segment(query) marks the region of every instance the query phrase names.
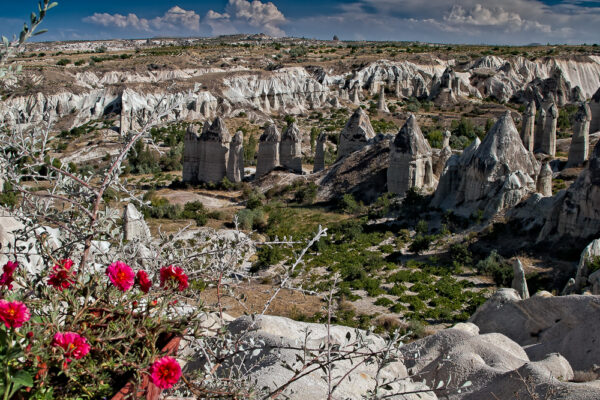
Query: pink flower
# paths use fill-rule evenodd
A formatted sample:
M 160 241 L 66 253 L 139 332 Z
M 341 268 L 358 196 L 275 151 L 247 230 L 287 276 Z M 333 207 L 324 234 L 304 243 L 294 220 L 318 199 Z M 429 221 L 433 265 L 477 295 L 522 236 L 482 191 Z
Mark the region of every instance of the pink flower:
M 136 276 L 136 280 L 139 285 L 141 289 L 144 293 L 148 293 L 152 285 L 152 281 L 148 278 L 148 274 L 145 271 L 141 270 L 137 272 Z
M 106 272 L 111 282 L 119 289 L 124 292 L 130 289 L 134 284 L 135 279 L 135 275 L 131 267 L 123 262 L 119 261 L 116 261 L 107 268 Z
M 188 286 L 188 278 L 181 267 L 170 265 L 166 267 L 161 268 L 160 273 L 160 286 L 164 288 L 168 287 L 177 286 L 179 291 L 185 290 Z
M 60 291 L 62 291 L 67 288 L 74 283 L 75 271 L 71 270 L 74 262 L 70 259 L 63 259 L 58 262 L 52 269 L 53 272 L 50 276 L 48 280 L 48 284 L 54 287 Z
M 23 303 L 18 301 L 10 302 L 4 300 L 0 300 L 0 320 L 5 324 L 6 328 L 19 328 L 26 322 L 30 319 L 30 311 Z
M 14 272 L 18 267 L 18 262 L 16 262 L 8 261 L 3 267 L 3 272 L 1 276 L 0 277 L 0 285 L 2 286 L 6 286 L 9 290 L 13 287 L 12 283 L 14 280 L 13 276 Z
M 152 383 L 161 389 L 168 389 L 175 385 L 182 375 L 180 364 L 173 358 L 169 357 L 163 357 L 153 363 L 150 368 L 150 375 Z
M 67 363 L 72 361 L 71 358 L 80 359 L 89 353 L 90 349 L 91 348 L 86 339 L 77 333 L 73 332 L 57 332 L 54 336 L 52 343 L 52 347 L 61 347 L 64 351 L 65 359 Z

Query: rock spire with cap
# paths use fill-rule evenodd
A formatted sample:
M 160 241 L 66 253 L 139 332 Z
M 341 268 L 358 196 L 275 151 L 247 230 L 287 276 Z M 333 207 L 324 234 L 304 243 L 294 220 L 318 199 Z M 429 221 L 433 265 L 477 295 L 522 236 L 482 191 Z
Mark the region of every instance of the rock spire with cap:
M 199 139 L 200 143 L 200 163 L 198 175 L 198 182 L 216 183 L 221 182 L 225 176 L 226 178 L 229 147 L 231 140 L 231 136 L 222 118 L 217 117 L 209 127 L 204 127 Z
M 281 137 L 280 150 L 280 163 L 282 167 L 287 168 L 296 173 L 302 173 L 302 134 L 296 123 L 294 121 L 285 129 Z
M 316 144 L 314 163 L 313 173 L 315 173 L 324 170 L 325 166 L 325 144 L 327 137 L 326 132 L 321 132 L 317 139 Z
M 532 152 L 534 151 L 534 145 L 535 123 L 536 111 L 537 113 L 535 102 L 531 101 L 528 105 L 525 112 L 523 116 L 521 136 L 523 143 L 524 147 L 528 150 Z
M 369 119 L 368 114 L 359 106 L 353 114 L 343 129 L 340 135 L 338 150 L 338 159 L 343 157 L 366 146 L 369 140 L 375 137 L 375 133 Z
M 567 167 L 577 166 L 581 165 L 588 160 L 589 148 L 589 135 L 591 116 L 591 111 L 589 107 L 586 103 L 582 103 L 580 106 L 578 111 L 575 116 L 573 123 L 573 133 L 571 143 L 569 149 L 568 160 Z
M 281 138 L 280 133 L 275 124 L 271 124 L 265 128 L 265 129 L 259 140 L 259 145 L 257 158 L 256 177 L 257 178 L 269 173 L 279 165 L 279 145 Z
M 390 162 L 387 174 L 388 192 L 404 195 L 410 188 L 422 188 L 431 187 L 434 183 L 432 165 L 432 152 L 428 143 L 422 133 L 414 115 L 411 113 L 408 119 L 396 136 L 391 146 L 390 153 Z
M 243 134 L 241 131 L 237 131 L 232 140 L 230 146 L 229 153 L 229 157 L 227 165 L 227 178 L 232 182 L 241 182 L 244 176 L 244 166 L 243 143 Z

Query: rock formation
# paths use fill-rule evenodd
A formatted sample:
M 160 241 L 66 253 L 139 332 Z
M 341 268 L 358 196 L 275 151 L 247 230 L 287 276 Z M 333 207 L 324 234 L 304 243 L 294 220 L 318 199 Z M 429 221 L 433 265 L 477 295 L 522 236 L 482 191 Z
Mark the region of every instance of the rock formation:
M 198 173 L 198 181 L 203 182 L 212 183 L 221 182 L 225 176 L 226 178 L 229 147 L 231 140 L 231 136 L 223 120 L 218 116 L 208 128 L 203 127 L 203 131 L 199 138 L 200 146 L 200 163 Z
M 434 183 L 432 163 L 432 151 L 427 141 L 424 137 L 414 115 L 410 114 L 408 119 L 397 135 L 391 146 L 390 153 L 390 162 L 387 174 L 388 191 L 402 196 L 411 188 L 430 188 Z
M 494 332 L 505 335 L 523 347 L 531 359 L 535 361 L 542 360 L 552 353 L 559 353 L 564 356 L 575 370 L 589 370 L 598 362 L 600 355 L 600 348 L 596 343 L 597 333 L 600 328 L 600 321 L 598 317 L 599 297 L 574 295 L 568 296 L 536 295 L 523 301 L 513 289 L 499 289 L 469 320 L 477 325 L 482 333 Z
M 358 107 L 346 124 L 341 133 L 339 138 L 338 153 L 338 159 L 346 156 L 353 152 L 358 150 L 365 146 L 369 140 L 375 137 L 375 133 L 371 125 L 369 117 L 363 109 Z
M 546 121 L 547 113 L 545 108 L 542 105 L 539 110 L 538 115 L 535 126 L 534 139 L 534 152 L 540 152 L 541 150 L 544 139 L 544 130 L 546 125 Z
M 379 112 L 389 113 L 389 110 L 386 103 L 385 96 L 385 88 L 386 87 L 382 86 L 380 88 L 378 101 L 377 108 Z
M 578 166 L 582 165 L 586 161 L 588 160 L 589 148 L 589 135 L 591 116 L 591 112 L 589 107 L 586 103 L 582 103 L 579 108 L 579 109 L 574 118 L 573 125 L 573 133 L 570 147 L 569 148 L 567 167 Z
M 539 173 L 537 178 L 537 182 L 536 186 L 537 192 L 546 197 L 548 196 L 552 196 L 552 185 L 553 173 L 549 163 L 547 162 L 542 165 Z
M 244 163 L 243 140 L 243 133 L 239 130 L 234 136 L 231 142 L 229 150 L 229 156 L 227 166 L 227 177 L 229 181 L 234 182 L 242 182 L 244 175 Z
M 474 145 L 466 149 L 460 157 L 453 156 L 447 163 L 431 205 L 447 209 L 452 209 L 460 215 L 469 216 L 478 210 L 482 210 L 485 217 L 491 217 L 501 210 L 512 207 L 518 203 L 527 195 L 535 191 L 535 180 L 539 167 L 535 158 L 523 145 L 509 112 L 506 112 L 493 126 L 479 146 Z
M 191 124 L 187 127 L 184 139 L 183 165 L 182 180 L 185 183 L 193 183 L 197 182 L 201 156 L 201 148 L 197 126 Z M 208 127 L 208 122 L 203 125 Z
M 511 287 L 516 290 L 522 299 L 526 299 L 529 298 L 529 293 L 526 279 L 524 270 L 521 261 L 517 258 L 515 258 L 512 263 L 513 271 L 514 276 L 512 282 Z
M 313 173 L 315 173 L 324 170 L 325 166 L 325 145 L 327 138 L 326 132 L 321 132 L 317 139 L 316 144 L 314 163 Z
M 523 116 L 522 125 L 521 138 L 526 149 L 532 152 L 534 151 L 535 120 L 536 114 L 536 110 L 535 101 L 530 101 Z
M 443 137 L 442 148 L 450 147 L 451 132 L 450 131 L 446 129 L 443 133 Z
M 296 173 L 302 173 L 302 135 L 296 123 L 294 122 L 285 129 L 281 137 L 279 156 L 280 156 L 280 162 L 281 166 L 290 170 Z
M 596 146 L 590 158 L 588 168 L 582 171 L 575 182 L 565 191 L 560 192 L 553 199 L 553 204 L 549 206 L 547 217 L 538 237 L 539 241 L 552 238 L 567 237 L 578 239 L 586 239 L 600 236 L 600 141 Z
M 129 203 L 126 207 L 123 214 L 124 232 L 125 241 L 144 241 L 151 238 L 150 231 L 142 215 L 132 203 Z
M 356 105 L 360 105 L 359 88 L 357 87 L 356 86 L 352 92 L 351 102 Z
M 306 339 L 310 348 L 317 348 L 327 342 L 346 350 L 349 342 L 357 340 L 357 331 L 353 328 L 333 325 L 329 328 L 323 324 L 299 322 L 283 317 L 263 315 L 254 320 L 248 316 L 239 317 L 228 326 L 228 330 L 234 335 L 244 334 L 245 339 L 265 343 L 258 352 L 251 348 L 247 350 L 239 349 L 244 361 L 241 372 L 259 387 L 274 390 L 294 376 L 294 372 L 285 365 L 295 365 L 304 352 L 291 349 Z M 407 394 L 401 398 L 408 400 L 434 400 L 438 398 L 422 383 L 413 382 L 409 377 L 406 369 L 400 360 L 393 361 L 378 371 L 377 363 L 353 363 L 346 360 L 333 363 L 335 370 L 343 375 L 349 373 L 349 379 L 344 379 L 335 392 L 336 398 L 345 399 L 362 399 L 375 385 L 375 376 L 379 374 L 379 378 L 396 381 L 387 388 L 381 388 L 379 393 L 383 394 L 424 390 L 419 394 Z M 286 398 L 293 400 L 322 399 L 327 398 L 327 371 L 319 369 L 294 382 L 283 391 L 282 395 Z M 368 348 L 373 351 L 383 348 L 385 341 L 376 335 L 370 334 L 365 339 L 369 341 Z M 225 372 L 229 365 L 224 365 Z M 359 334 L 368 335 L 364 331 Z
M 589 104 L 591 115 L 590 129 L 590 133 L 594 133 L 600 131 L 600 87 L 593 96 Z
M 446 164 L 453 154 L 450 146 L 446 146 L 442 148 L 434 162 L 433 172 L 437 180 L 442 174 Z
M 551 103 L 546 110 L 543 127 L 541 134 L 539 145 L 540 146 L 536 151 L 549 155 L 554 157 L 556 152 L 556 133 L 557 123 L 559 112 L 557 107 L 555 103 Z M 536 136 L 538 133 L 536 131 Z
M 424 382 L 433 387 L 440 387 L 436 392 L 440 399 L 457 400 L 508 399 L 551 398 L 555 400 L 593 400 L 600 390 L 588 385 L 568 382 L 574 378 L 573 369 L 566 358 L 558 354 L 552 354 L 539 358 L 532 358 L 519 344 L 502 334 L 481 330 L 473 323 L 460 323 L 455 326 L 401 347 L 406 367 L 414 374 L 413 379 Z M 507 321 L 511 326 L 516 324 Z M 522 329 L 522 325 L 516 326 Z
M 581 293 L 585 287 L 589 286 L 588 278 L 590 277 L 590 265 L 600 257 L 600 239 L 594 240 L 582 251 L 578 265 L 575 280 L 575 284 L 574 289 L 576 293 Z
M 280 134 L 277 128 L 273 123 L 265 128 L 264 132 L 259 139 L 259 144 L 257 157 L 256 178 L 258 178 L 270 172 L 278 166 L 279 166 L 279 150 Z

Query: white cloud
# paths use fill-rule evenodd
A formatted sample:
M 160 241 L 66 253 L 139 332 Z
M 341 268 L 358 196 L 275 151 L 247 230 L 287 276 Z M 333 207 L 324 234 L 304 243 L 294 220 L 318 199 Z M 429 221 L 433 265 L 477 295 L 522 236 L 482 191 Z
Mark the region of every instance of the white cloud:
M 214 34 L 222 34 L 240 32 L 262 32 L 274 36 L 285 36 L 285 31 L 281 28 L 287 21 L 283 13 L 271 2 L 264 3 L 259 0 L 229 0 L 225 8 L 225 12 L 221 13 L 210 10 L 207 14 L 204 20 L 211 28 Z
M 195 11 L 189 10 L 185 10 L 178 6 L 175 6 L 170 9 L 162 16 L 156 17 L 151 19 L 141 18 L 135 14 L 131 13 L 126 16 L 119 14 L 97 13 L 83 19 L 84 22 L 88 22 L 108 27 L 115 27 L 123 29 L 131 29 L 150 32 L 151 31 L 187 31 L 198 32 L 200 29 L 200 17 Z

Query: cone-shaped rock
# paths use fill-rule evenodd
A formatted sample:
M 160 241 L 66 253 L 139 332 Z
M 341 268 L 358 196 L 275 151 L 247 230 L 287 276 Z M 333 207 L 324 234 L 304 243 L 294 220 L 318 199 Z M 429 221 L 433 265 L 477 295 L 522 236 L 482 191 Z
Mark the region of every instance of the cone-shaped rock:
M 539 110 L 535 126 L 534 141 L 534 150 L 536 153 L 541 151 L 544 135 L 544 130 L 546 125 L 546 121 L 547 113 L 545 108 L 542 105 Z
M 534 150 L 535 119 L 536 115 L 536 109 L 535 102 L 531 101 L 528 105 L 524 114 L 523 117 L 521 136 L 521 138 L 526 149 L 533 152 Z
M 209 127 L 203 127 L 203 131 L 200 137 L 201 157 L 198 176 L 198 180 L 202 182 L 212 183 L 221 182 L 225 176 L 226 178 L 228 157 L 229 145 L 231 141 L 231 136 L 222 119 L 218 116 Z
M 559 112 L 557 107 L 555 103 L 551 103 L 547 108 L 545 114 L 544 124 L 539 143 L 539 148 L 535 151 L 542 153 L 552 156 L 555 156 L 556 150 L 556 133 L 557 123 Z M 536 131 L 536 135 L 538 134 Z
M 356 105 L 359 105 L 360 103 L 359 90 L 357 86 L 352 92 L 351 98 L 351 102 Z
M 588 160 L 589 148 L 589 135 L 591 116 L 591 111 L 589 107 L 586 103 L 582 103 L 580 106 L 578 111 L 575 116 L 573 123 L 573 134 L 569 150 L 567 167 L 583 165 L 581 164 Z
M 123 216 L 124 230 L 125 240 L 132 241 L 138 240 L 141 241 L 147 240 L 151 238 L 150 231 L 142 215 L 133 204 L 129 203 L 125 209 Z
M 291 123 L 284 131 L 281 137 L 280 150 L 280 165 L 297 173 L 302 173 L 302 135 L 296 123 Z
M 265 129 L 259 140 L 259 145 L 257 158 L 256 177 L 257 178 L 269 173 L 279 165 L 279 145 L 281 138 L 281 136 L 277 128 L 273 123 L 267 127 Z
M 353 114 L 345 126 L 340 135 L 338 150 L 338 159 L 347 155 L 364 147 L 371 138 L 375 137 L 375 133 L 373 129 L 368 116 L 364 110 L 359 107 Z
M 244 176 L 244 166 L 243 143 L 243 133 L 239 130 L 234 136 L 231 142 L 229 152 L 229 157 L 227 165 L 227 177 L 229 181 L 234 182 L 241 182 Z
M 194 125 L 188 125 L 184 139 L 183 169 L 182 176 L 182 181 L 186 183 L 195 183 L 198 179 L 198 173 L 200 165 L 201 155 L 201 150 L 200 139 L 198 133 L 198 127 Z
M 496 123 L 487 134 L 462 171 L 458 170 L 460 177 L 460 184 L 455 188 L 456 194 L 448 199 L 439 198 L 445 193 L 435 194 L 434 203 L 445 208 L 453 208 L 459 215 L 468 216 L 481 209 L 486 217 L 491 217 L 501 210 L 514 206 L 528 194 L 535 191 L 535 178 L 539 169 L 539 165 L 533 155 L 525 149 L 509 112 L 506 112 Z M 442 189 L 441 184 L 436 192 L 449 190 L 445 185 Z
M 541 194 L 541 195 L 545 197 L 552 196 L 552 183 L 553 175 L 552 170 L 549 163 L 547 162 L 542 165 L 542 166 L 537 178 L 537 192 Z
M 594 133 L 600 131 L 600 87 L 593 96 L 591 100 L 589 105 L 591 113 L 590 133 Z
M 415 116 L 412 113 L 402 128 L 401 128 L 391 146 L 390 153 L 390 164 L 387 173 L 388 192 L 404 195 L 410 188 L 416 188 L 429 187 L 433 184 L 432 161 L 432 154 L 430 146 L 424 137 L 417 123 Z
M 325 143 L 328 136 L 323 131 L 317 138 L 315 154 L 314 163 L 313 173 L 315 173 L 324 170 L 325 166 Z

